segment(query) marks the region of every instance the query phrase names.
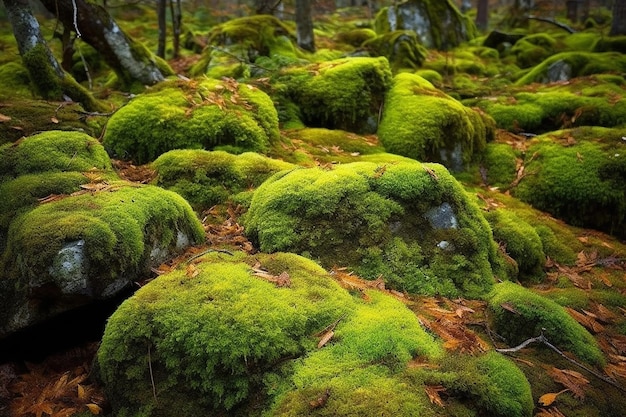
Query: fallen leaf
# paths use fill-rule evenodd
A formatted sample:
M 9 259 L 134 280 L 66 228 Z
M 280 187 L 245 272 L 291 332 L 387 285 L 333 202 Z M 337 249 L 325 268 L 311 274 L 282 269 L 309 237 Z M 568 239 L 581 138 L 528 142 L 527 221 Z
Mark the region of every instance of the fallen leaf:
M 52 118 L 51 116 L 51 122 L 57 124 L 59 123 L 59 120 L 57 118 L 53 116 Z
M 309 402 L 309 405 L 311 409 L 315 409 L 320 408 L 325 406 L 331 394 L 331 392 L 329 388 L 327 388 L 324 393 L 315 400 Z
M 191 263 L 187 265 L 186 270 L 186 276 L 192 278 L 194 278 L 199 275 L 200 271 L 193 263 Z
M 318 344 L 317 347 L 319 349 L 326 345 L 333 337 L 334 335 L 334 331 L 332 330 L 330 330 L 324 334 Z
M 551 405 L 555 401 L 558 396 L 564 392 L 568 391 L 567 387 L 566 389 L 560 391 L 556 393 L 547 393 L 541 396 L 538 401 L 541 406 L 546 407 Z
M 10 116 L 6 116 L 6 115 L 0 113 L 0 123 L 10 121 L 12 118 Z
M 102 412 L 102 408 L 96 404 L 90 403 L 91 404 L 86 404 L 86 405 L 91 413 L 95 415 L 98 415 Z
M 580 399 L 585 399 L 585 394 L 584 389 L 588 386 L 589 382 L 583 375 L 576 371 L 565 369 L 561 369 L 553 367 L 548 370 L 548 375 L 556 382 L 564 386 L 571 391 L 575 398 Z
M 445 392 L 446 388 L 440 385 L 436 385 L 434 386 L 425 386 L 425 391 L 427 394 L 431 403 L 439 406 L 443 408 L 445 405 L 439 394 L 441 392 Z

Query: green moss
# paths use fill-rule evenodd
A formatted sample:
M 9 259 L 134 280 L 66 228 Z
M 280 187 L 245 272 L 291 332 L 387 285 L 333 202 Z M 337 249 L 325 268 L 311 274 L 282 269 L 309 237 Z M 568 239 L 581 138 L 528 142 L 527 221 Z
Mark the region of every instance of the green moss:
M 138 274 L 147 272 L 152 262 L 162 262 L 157 255 L 167 249 L 180 250 L 189 243 L 200 242 L 204 237 L 203 228 L 188 204 L 177 194 L 152 186 L 138 187 L 121 182 L 112 184 L 113 188 L 110 192 L 103 192 L 84 194 L 41 205 L 14 218 L 9 227 L 7 248 L 2 257 L 2 266 L 7 275 L 37 282 L 55 281 L 49 274 L 50 262 L 67 243 L 83 240 L 92 280 L 91 284 L 101 292 L 111 283 L 119 279 L 131 279 Z
M 388 151 L 420 160 L 439 162 L 456 171 L 462 170 L 475 153 L 485 148 L 488 135 L 493 135 L 493 130 L 486 125 L 482 115 L 464 106 L 444 93 L 436 89 L 426 80 L 416 75 L 403 73 L 395 76 L 393 86 L 387 95 L 381 123 L 378 132 L 381 141 Z
M 626 36 L 614 36 L 610 37 L 604 37 L 598 40 L 598 41 L 593 48 L 593 52 L 618 52 L 622 54 L 626 53 Z
M 234 155 L 221 151 L 187 150 L 174 150 L 165 153 L 155 160 L 152 165 L 157 173 L 157 184 L 182 195 L 198 212 L 226 201 L 231 195 L 257 187 L 272 174 L 285 169 L 293 169 L 294 165 L 278 160 L 274 160 L 255 153 L 244 153 L 240 155 Z
M 390 64 L 392 71 L 396 72 L 402 69 L 415 69 L 421 66 L 425 59 L 428 51 L 420 44 L 417 34 L 413 31 L 406 31 L 396 31 L 378 36 L 363 43 L 362 47 L 368 51 L 371 56 L 383 56 L 387 58 Z
M 501 245 L 508 255 L 516 261 L 519 272 L 519 279 L 524 280 L 539 281 L 544 275 L 543 269 L 546 261 L 546 257 L 543 248 L 542 240 L 533 227 L 510 211 L 501 209 L 496 211 L 491 211 L 485 214 L 486 218 L 492 226 L 494 238 Z
M 27 69 L 19 63 L 15 62 L 9 62 L 0 66 L 0 99 L 4 100 L 13 99 L 17 97 L 22 97 L 27 98 L 31 97 L 32 93 L 30 89 L 30 79 Z
M 529 149 L 529 155 L 536 154 L 537 158 L 526 163 L 525 170 L 530 173 L 512 192 L 514 196 L 573 225 L 589 227 L 623 236 L 623 225 L 626 217 L 626 200 L 624 196 L 623 182 L 626 164 L 623 141 L 619 138 L 606 140 L 605 144 L 600 144 L 593 134 L 601 134 L 602 128 L 589 131 L 579 130 L 558 132 L 535 139 Z M 572 139 L 575 143 L 568 147 L 568 138 Z
M 518 344 L 529 338 L 544 334 L 548 341 L 563 351 L 569 351 L 585 362 L 600 366 L 604 364 L 605 360 L 596 340 L 558 304 L 523 287 L 509 282 L 505 282 L 496 285 L 489 297 L 489 307 L 494 315 L 495 330 L 508 340 L 509 344 L 513 346 Z M 501 306 L 506 305 L 516 311 L 514 313 Z
M 384 58 L 347 58 L 314 64 L 301 68 L 282 71 L 281 82 L 287 86 L 288 95 L 299 107 L 302 120 L 306 126 L 346 130 L 356 132 L 372 132 L 376 130 L 378 114 L 385 94 L 391 84 L 391 73 L 388 61 Z
M 485 176 L 487 185 L 502 188 L 506 188 L 515 180 L 517 171 L 517 165 L 516 161 L 517 157 L 516 153 L 510 145 L 502 143 L 488 143 L 482 158 L 482 165 L 485 169 Z
M 181 82 L 164 82 L 153 92 L 140 95 L 118 111 L 110 118 L 103 140 L 104 146 L 120 158 L 131 159 L 141 163 L 151 161 L 168 150 L 183 148 L 203 148 L 211 149 L 221 146 L 229 146 L 241 150 L 261 151 L 267 149 L 270 143 L 278 138 L 278 119 L 276 111 L 270 98 L 257 88 L 247 84 L 240 84 L 231 79 L 222 81 L 212 80 Z
M 339 32 L 335 35 L 334 40 L 337 42 L 347 44 L 354 47 L 359 47 L 365 42 L 371 40 L 377 36 L 375 31 L 371 29 L 367 28 L 358 28 Z
M 441 86 L 443 82 L 443 78 L 441 74 L 438 72 L 432 69 L 423 69 L 415 71 L 415 74 L 423 78 L 435 86 Z
M 521 68 L 530 68 L 539 64 L 553 54 L 552 45 L 546 42 L 541 42 L 535 43 L 530 38 L 537 35 L 531 35 L 516 42 L 509 52 L 515 56 L 517 65 Z M 543 37 L 538 39 L 539 41 L 543 40 Z
M 237 252 L 232 258 L 224 255 L 210 255 L 197 265 L 198 276 L 189 279 L 182 269 L 160 277 L 142 288 L 121 306 L 109 320 L 97 358 L 101 376 L 114 409 L 162 416 L 179 415 L 181 410 L 171 404 L 180 404 L 186 412 L 198 415 L 232 409 L 260 391 L 264 374 L 279 368 L 281 364 L 314 349 L 317 340 L 312 336 L 341 317 L 350 317 L 355 309 L 355 302 L 325 271 L 312 262 L 291 254 L 257 255 L 249 257 Z M 251 265 L 259 262 L 273 274 L 288 273 L 291 286 L 280 288 L 254 275 Z M 151 384 L 145 385 L 150 371 L 146 365 L 146 353 L 149 349 L 158 404 L 153 399 Z
M 496 251 L 489 227 L 475 205 L 469 200 L 461 187 L 441 165 L 422 165 L 416 162 L 381 165 L 363 162 L 338 166 L 328 171 L 316 168 L 277 173 L 257 189 L 244 222 L 247 234 L 260 245 L 262 251 L 292 251 L 296 253 L 308 253 L 327 267 L 337 263 L 337 253 L 341 253 L 343 264 L 353 267 L 362 276 L 373 279 L 382 274 L 396 289 L 429 294 L 441 293 L 450 295 L 459 293 L 478 295 L 488 290 L 493 282 L 490 262 L 496 260 Z

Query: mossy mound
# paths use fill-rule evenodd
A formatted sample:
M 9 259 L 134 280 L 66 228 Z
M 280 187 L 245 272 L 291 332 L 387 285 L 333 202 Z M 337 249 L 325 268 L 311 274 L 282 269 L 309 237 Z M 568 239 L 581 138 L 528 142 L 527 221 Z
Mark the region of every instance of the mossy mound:
M 395 76 L 392 88 L 387 95 L 378 134 L 387 151 L 395 153 L 422 161 L 439 162 L 456 171 L 463 170 L 475 154 L 485 148 L 487 140 L 492 140 L 494 133 L 493 122 L 490 117 L 467 107 L 434 87 L 428 81 L 416 75 L 403 73 Z
M 292 254 L 257 255 L 249 257 L 236 252 L 233 256 L 212 254 L 204 258 L 204 262 L 196 263 L 197 276 L 189 277 L 184 269 L 176 270 L 151 282 L 122 304 L 109 320 L 97 357 L 101 377 L 114 410 L 118 413 L 167 416 L 219 414 L 229 410 L 230 415 L 237 415 L 239 406 L 262 392 L 264 379 L 278 378 L 281 365 L 314 349 L 317 341 L 314 335 L 341 318 L 345 320 L 354 314 L 356 303 L 324 270 L 311 261 Z M 288 276 L 289 286 L 279 287 L 254 275 L 253 267 L 260 268 L 259 264 L 271 274 Z M 151 384 L 144 384 L 151 372 L 158 401 L 154 400 Z M 146 354 L 150 351 L 150 370 L 146 363 Z
M 523 131 L 536 134 L 576 126 L 601 126 L 608 127 L 619 126 L 626 123 L 626 101 L 620 99 L 625 92 L 624 86 L 605 76 L 594 76 L 590 78 L 579 78 L 571 81 L 565 85 L 557 84 L 533 87 L 531 91 L 513 88 L 506 96 L 463 100 L 466 105 L 479 107 L 495 119 L 498 127 L 517 132 Z
M 270 98 L 262 91 L 248 84 L 241 84 L 232 79 L 210 80 L 184 82 L 186 81 L 163 82 L 153 91 L 138 96 L 116 112 L 109 120 L 103 140 L 104 146 L 119 158 L 131 159 L 139 163 L 151 162 L 166 151 L 183 148 L 201 148 L 210 149 L 221 148 L 240 152 L 245 151 L 260 151 L 267 150 L 270 143 L 279 137 L 277 113 Z
M 428 48 L 443 50 L 450 49 L 476 36 L 476 29 L 472 21 L 460 13 L 455 4 L 449 0 L 442 1 L 422 0 L 409 0 L 396 5 L 382 8 L 378 13 L 374 23 L 376 32 L 380 34 L 397 30 L 408 30 L 415 31 L 420 38 L 422 44 Z
M 531 291 L 519 285 L 509 282 L 504 282 L 495 285 L 492 292 L 488 298 L 490 309 L 493 313 L 495 331 L 506 339 L 512 347 L 530 338 L 543 334 L 551 344 L 564 351 L 569 351 L 585 362 L 599 366 L 604 364 L 605 360 L 597 342 L 591 334 L 567 313 L 565 309 L 554 302 Z
M 510 145 L 503 143 L 488 143 L 481 159 L 481 165 L 484 169 L 484 180 L 486 185 L 493 186 L 500 188 L 506 188 L 515 180 L 517 172 L 517 155 L 514 150 Z
M 534 67 L 531 71 L 516 82 L 517 85 L 526 85 L 535 82 L 546 83 L 550 82 L 563 81 L 578 77 L 604 73 L 616 73 L 621 74 L 626 73 L 626 57 L 620 53 L 611 52 L 601 53 L 591 53 L 576 51 L 578 52 L 565 52 L 554 55 L 548 58 L 540 64 Z
M 555 53 L 556 40 L 547 34 L 540 33 L 529 35 L 517 41 L 510 50 L 509 53 L 515 56 L 517 65 L 521 68 L 530 68 L 540 64 L 546 59 Z
M 384 164 L 363 162 L 342 165 L 330 170 L 316 168 L 302 169 L 276 174 L 257 189 L 244 222 L 246 232 L 265 252 L 284 251 L 305 253 L 329 267 L 336 264 L 338 253 L 342 263 L 353 268 L 362 276 L 373 279 L 382 274 L 388 284 L 397 289 L 413 293 L 478 296 L 489 290 L 493 282 L 493 274 L 490 262 L 497 262 L 496 246 L 487 223 L 475 204 L 471 202 L 458 182 L 441 165 L 404 162 Z
M 333 40 L 336 42 L 345 44 L 349 45 L 353 47 L 359 47 L 365 42 L 374 39 L 377 35 L 375 31 L 371 29 L 367 28 L 354 28 L 349 30 L 340 31 L 334 36 Z
M 626 236 L 624 226 L 626 219 L 626 145 L 623 139 L 626 133 L 623 129 L 582 128 L 550 133 L 532 140 L 527 155 L 537 155 L 525 164 L 525 171 L 533 175 L 527 175 L 512 192 L 514 196 L 573 225 L 598 229 L 622 237 Z
M 369 52 L 370 56 L 383 56 L 387 58 L 390 64 L 392 71 L 396 72 L 403 69 L 418 69 L 426 59 L 427 51 L 420 43 L 418 36 L 414 31 L 403 30 L 405 31 L 396 31 L 380 35 L 363 43 L 362 47 Z
M 358 57 L 356 58 L 347 58 L 312 64 L 299 68 L 285 69 L 280 77 L 280 82 L 286 85 L 286 94 L 299 108 L 300 118 L 305 125 L 311 127 L 322 127 L 330 129 L 338 129 L 356 132 L 376 132 L 379 111 L 385 95 L 391 84 L 391 71 L 387 59 L 382 57 L 374 58 Z
M 27 69 L 19 63 L 15 62 L 9 62 L 0 66 L 0 87 L 0 100 L 13 100 L 18 97 L 27 98 L 31 98 L 32 94 L 29 75 Z
M 485 216 L 492 227 L 495 241 L 501 244 L 502 249 L 516 262 L 520 280 L 537 281 L 541 280 L 544 274 L 543 269 L 546 261 L 546 257 L 543 248 L 542 240 L 537 232 L 533 227 L 510 211 L 506 210 L 497 210 L 486 213 Z
M 235 155 L 222 151 L 186 150 L 173 150 L 162 155 L 154 161 L 152 165 L 158 174 L 156 184 L 182 195 L 198 212 L 224 202 L 232 195 L 256 188 L 271 175 L 279 171 L 294 168 L 292 164 L 253 153 L 247 152 L 239 155 Z

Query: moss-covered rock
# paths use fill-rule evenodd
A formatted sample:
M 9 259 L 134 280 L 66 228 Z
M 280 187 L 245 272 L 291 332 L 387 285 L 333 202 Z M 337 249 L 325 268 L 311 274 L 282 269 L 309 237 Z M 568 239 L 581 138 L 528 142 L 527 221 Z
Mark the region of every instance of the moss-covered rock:
M 231 79 L 218 80 L 163 82 L 154 91 L 140 95 L 116 112 L 109 120 L 103 142 L 104 146 L 120 158 L 131 159 L 143 163 L 154 160 L 161 154 L 169 150 L 183 148 L 202 148 L 209 149 L 222 148 L 241 152 L 246 150 L 255 151 L 267 150 L 270 143 L 278 138 L 278 116 L 271 100 L 264 92 L 248 84 L 241 84 Z
M 335 42 L 342 43 L 349 45 L 353 47 L 359 47 L 365 42 L 373 39 L 377 36 L 376 32 L 372 29 L 368 28 L 354 28 L 352 29 L 340 31 L 335 35 L 333 39 Z
M 386 97 L 384 110 L 378 133 L 382 143 L 388 151 L 423 161 L 439 162 L 456 171 L 463 170 L 474 154 L 484 149 L 487 141 L 493 138 L 494 132 L 493 122 L 490 117 L 467 107 L 441 91 L 436 89 L 428 81 L 416 75 L 403 73 L 396 76 L 392 87 Z
M 357 132 L 372 132 L 376 131 L 380 108 L 385 95 L 391 84 L 391 71 L 387 59 L 381 57 L 375 58 L 357 57 L 312 64 L 304 67 L 283 70 L 279 81 L 287 86 L 286 94 L 299 108 L 301 119 L 306 126 L 345 130 Z
M 331 170 L 312 168 L 279 173 L 270 178 L 257 189 L 244 222 L 247 234 L 260 245 L 262 252 L 287 251 L 307 254 L 327 266 L 335 265 L 339 253 L 342 264 L 352 267 L 362 276 L 373 279 L 382 274 L 387 282 L 396 289 L 416 293 L 478 296 L 489 290 L 493 282 L 492 262 L 496 261 L 496 248 L 488 224 L 457 182 L 442 166 L 407 162 L 380 164 L 362 162 L 337 166 Z
M 15 99 L 17 97 L 30 98 L 32 95 L 30 84 L 30 80 L 27 69 L 24 66 L 17 62 L 9 62 L 0 66 L 0 87 L 0 99 L 3 100 Z
M 536 230 L 530 225 L 510 211 L 504 210 L 489 211 L 485 216 L 492 227 L 495 241 L 499 242 L 504 251 L 516 262 L 518 268 L 520 280 L 540 281 L 544 274 L 543 269 L 546 261 L 546 257 L 543 248 L 542 240 Z
M 502 188 L 506 188 L 515 180 L 517 171 L 517 156 L 514 150 L 510 145 L 503 143 L 488 143 L 481 159 L 481 165 L 484 169 L 484 176 L 483 180 L 487 185 Z
M 426 58 L 427 50 L 420 43 L 418 36 L 414 31 L 404 30 L 400 30 L 380 35 L 363 43 L 362 47 L 368 51 L 371 56 L 383 56 L 387 58 L 390 64 L 392 71 L 396 72 L 403 69 L 415 69 L 420 67 Z
M 569 351 L 585 362 L 595 365 L 601 366 L 605 363 L 605 359 L 594 337 L 565 311 L 565 309 L 554 302 L 531 291 L 519 285 L 509 282 L 497 283 L 489 297 L 489 307 L 494 316 L 494 323 L 496 332 L 505 337 L 509 344 L 514 346 L 532 337 L 536 337 L 542 334 L 546 337 L 548 341 L 563 351 Z
M 248 152 L 238 155 L 233 155 L 223 151 L 185 150 L 173 150 L 162 155 L 154 161 L 152 165 L 158 174 L 156 184 L 176 192 L 183 196 L 198 212 L 224 202 L 232 195 L 253 189 L 257 187 L 272 174 L 285 169 L 293 169 L 294 165 L 257 154 Z
M 408 30 L 415 31 L 421 39 L 421 43 L 428 48 L 443 49 L 450 49 L 476 36 L 476 29 L 472 21 L 461 14 L 454 3 L 449 0 L 442 1 L 422 0 L 409 0 L 396 5 L 382 8 L 376 16 L 375 25 L 376 32 L 380 34 L 397 30 Z
M 281 365 L 314 349 L 317 341 L 314 335 L 339 319 L 352 317 L 357 303 L 322 269 L 313 262 L 291 254 L 257 255 L 251 258 L 236 252 L 233 257 L 222 255 L 209 255 L 204 262 L 196 264 L 198 274 L 190 279 L 182 269 L 160 277 L 142 288 L 119 308 L 109 320 L 97 358 L 101 377 L 116 413 L 168 416 L 218 414 L 229 410 L 230 415 L 238 414 L 237 407 L 264 392 L 263 379 L 277 378 Z M 253 264 L 258 269 L 258 263 L 272 275 L 288 274 L 289 286 L 278 287 L 254 275 Z M 151 372 L 158 401 L 154 400 L 151 384 L 144 384 Z M 146 363 L 146 354 L 150 350 L 150 370 Z
M 573 225 L 594 228 L 622 237 L 626 236 L 624 226 L 626 215 L 626 191 L 624 187 L 626 171 L 626 145 L 623 139 L 626 133 L 623 129 L 582 128 L 543 135 L 533 140 L 527 154 L 537 156 L 526 163 L 525 170 L 533 175 L 527 175 L 512 192 L 514 196 Z

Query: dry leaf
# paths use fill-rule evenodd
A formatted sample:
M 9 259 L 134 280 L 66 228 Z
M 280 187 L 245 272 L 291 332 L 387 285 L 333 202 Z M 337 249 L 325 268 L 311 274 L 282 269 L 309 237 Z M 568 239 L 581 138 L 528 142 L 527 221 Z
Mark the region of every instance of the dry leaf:
M 541 406 L 546 407 L 551 405 L 556 400 L 557 396 L 569 390 L 567 388 L 556 393 L 547 393 L 541 396 L 538 401 Z
M 327 388 L 323 394 L 315 400 L 309 402 L 309 405 L 311 409 L 315 409 L 320 408 L 325 406 L 331 394 L 331 392 L 329 388 Z
M 585 395 L 584 389 L 588 386 L 589 382 L 583 375 L 576 371 L 565 369 L 560 369 L 553 367 L 547 371 L 549 376 L 556 382 L 564 386 L 571 391 L 575 398 L 580 399 L 584 399 Z
M 55 124 L 58 124 L 59 122 L 59 120 L 55 117 L 51 117 L 51 122 Z
M 79 384 L 77 386 L 77 392 L 78 398 L 82 400 L 85 399 L 86 395 L 85 394 L 85 390 L 83 386 Z
M 186 270 L 186 276 L 192 278 L 194 278 L 199 275 L 200 271 L 193 263 L 191 263 L 187 265 Z
M 318 349 L 322 348 L 324 346 L 332 339 L 334 335 L 334 331 L 333 330 L 329 330 L 323 335 L 317 346 Z
M 435 385 L 437 386 L 425 386 L 425 391 L 427 394 L 431 403 L 439 406 L 443 408 L 445 405 L 439 394 L 441 392 L 445 392 L 446 388 L 440 385 Z
M 86 404 L 86 405 L 92 414 L 97 415 L 98 415 L 102 412 L 102 408 L 96 404 L 90 403 L 91 404 Z
M 6 115 L 0 113 L 0 123 L 5 122 L 7 122 L 11 120 L 12 118 L 10 116 L 6 116 Z

